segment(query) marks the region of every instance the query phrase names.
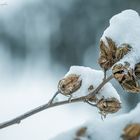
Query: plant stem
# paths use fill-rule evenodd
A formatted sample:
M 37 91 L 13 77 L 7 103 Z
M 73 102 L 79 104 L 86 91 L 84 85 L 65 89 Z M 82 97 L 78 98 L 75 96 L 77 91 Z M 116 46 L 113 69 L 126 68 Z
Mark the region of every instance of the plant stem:
M 92 92 L 86 96 L 79 97 L 77 98 L 71 99 L 70 103 L 69 100 L 61 101 L 53 103 L 54 98 L 58 95 L 58 92 L 55 93 L 51 100 L 47 103 L 31 110 L 17 117 L 5 122 L 1 123 L 0 124 L 0 129 L 2 129 L 9 126 L 16 124 L 18 124 L 23 120 L 31 116 L 44 110 L 52 107 L 63 105 L 72 103 L 81 102 L 85 102 L 86 104 L 86 101 L 97 94 L 98 94 L 99 90 L 108 82 L 114 77 L 112 75 L 110 76 L 106 79 L 107 78 L 104 78 L 101 84 Z

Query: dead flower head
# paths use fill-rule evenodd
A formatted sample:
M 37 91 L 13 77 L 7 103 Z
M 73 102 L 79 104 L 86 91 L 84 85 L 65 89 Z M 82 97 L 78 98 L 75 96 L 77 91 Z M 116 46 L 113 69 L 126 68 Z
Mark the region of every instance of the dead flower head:
M 76 133 L 77 138 L 78 137 L 85 136 L 87 129 L 87 127 L 82 127 L 78 129 Z
M 106 36 L 106 40 L 108 45 L 106 45 L 101 39 L 100 44 L 100 56 L 98 62 L 103 69 L 108 70 L 110 68 L 117 62 L 121 59 L 122 59 L 124 55 L 125 55 L 130 51 L 132 47 L 128 44 L 124 44 L 126 43 L 120 45 L 120 47 L 117 47 L 117 46 L 113 40 L 111 38 L 107 37 Z
M 119 64 L 115 64 L 117 65 L 113 66 L 112 70 L 114 77 L 120 84 L 123 88 L 125 90 L 128 92 L 135 93 L 139 93 L 140 91 L 140 87 L 138 82 L 135 77 L 132 69 L 130 67 L 129 69 L 129 64 L 127 61 L 125 65 Z
M 60 92 L 61 93 L 64 95 L 70 95 L 81 87 L 82 81 L 80 78 L 80 76 L 75 74 L 71 74 L 67 76 L 66 77 L 59 81 L 58 85 L 58 89 Z
M 140 124 L 136 123 L 132 124 L 130 124 L 125 127 L 123 131 L 123 133 L 121 137 L 124 139 L 122 140 L 138 140 L 140 137 Z
M 100 44 L 100 54 L 99 61 L 98 61 L 100 65 L 103 69 L 108 70 L 115 62 L 114 61 L 115 55 L 117 48 L 115 42 L 112 42 L 114 41 L 110 38 L 106 37 L 106 38 L 108 45 L 108 47 L 101 39 Z
M 121 103 L 115 98 L 106 98 L 108 99 L 103 98 L 101 99 L 97 102 L 97 106 L 100 111 L 101 115 L 104 115 L 102 116 L 106 117 L 106 115 L 110 113 L 114 113 L 118 111 L 121 107 Z

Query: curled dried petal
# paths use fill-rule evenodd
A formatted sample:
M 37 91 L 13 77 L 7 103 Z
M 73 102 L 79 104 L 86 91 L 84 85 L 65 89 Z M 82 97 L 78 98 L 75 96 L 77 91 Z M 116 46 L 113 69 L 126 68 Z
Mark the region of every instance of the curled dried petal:
M 118 61 L 123 58 L 124 54 L 125 56 L 130 50 L 131 52 L 131 48 L 133 48 L 128 44 L 122 44 L 121 46 L 117 48 L 115 56 L 116 57 L 116 61 Z
M 75 74 L 71 74 L 61 80 L 59 81 L 58 85 L 58 89 L 60 92 L 61 93 L 64 95 L 70 95 L 74 92 L 76 91 L 81 87 L 82 81 L 80 78 L 80 76 Z
M 109 49 L 113 58 L 115 57 L 115 55 L 117 48 L 115 43 L 111 38 L 107 37 L 106 38 L 107 42 L 109 47 Z

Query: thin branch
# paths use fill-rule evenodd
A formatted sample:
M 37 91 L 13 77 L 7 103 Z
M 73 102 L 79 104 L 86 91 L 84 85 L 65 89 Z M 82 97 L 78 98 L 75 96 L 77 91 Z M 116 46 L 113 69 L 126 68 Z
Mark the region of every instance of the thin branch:
M 108 70 L 104 69 L 104 76 L 103 81 L 107 79 L 106 78 L 107 71 Z
M 54 99 L 55 99 L 55 97 L 61 92 L 57 91 L 49 102 L 48 104 L 52 104 Z
M 27 112 L 17 117 L 5 122 L 1 123 L 0 124 L 0 129 L 2 129 L 9 126 L 16 124 L 18 124 L 23 120 L 31 116 L 44 110 L 52 107 L 63 105 L 72 103 L 81 102 L 85 102 L 90 98 L 94 96 L 95 96 L 104 85 L 114 77 L 112 76 L 108 77 L 108 78 L 103 80 L 103 82 L 92 92 L 86 96 L 79 97 L 77 98 L 71 99 L 71 102 L 68 101 L 70 100 L 61 101 L 53 103 L 54 98 L 55 98 L 58 93 L 56 91 L 56 93 L 51 100 L 47 103 L 38 107 Z
M 86 103 L 92 106 L 97 107 L 97 104 L 93 104 L 87 100 L 86 102 L 85 100 Z
M 89 94 L 87 98 L 89 99 L 90 98 L 93 96 L 95 96 L 95 94 L 98 94 L 99 90 L 108 82 L 112 79 L 113 79 L 113 75 L 110 75 L 109 77 L 105 79 L 105 77 L 103 80 L 101 84 L 93 91 Z
M 72 103 L 84 101 L 84 100 L 86 96 L 84 97 L 85 96 L 77 98 L 71 100 L 71 102 L 69 102 L 69 100 L 62 101 L 50 104 L 50 103 L 45 104 L 40 106 L 25 113 L 15 118 L 10 120 L 3 123 L 0 123 L 0 129 L 7 127 L 14 124 L 18 124 L 22 121 L 20 120 L 23 120 L 37 113 L 49 108 L 62 105 Z

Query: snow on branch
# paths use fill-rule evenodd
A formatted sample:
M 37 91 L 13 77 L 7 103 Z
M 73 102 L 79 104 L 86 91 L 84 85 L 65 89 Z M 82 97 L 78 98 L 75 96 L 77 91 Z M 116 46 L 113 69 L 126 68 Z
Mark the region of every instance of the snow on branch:
M 110 19 L 110 23 L 109 27 L 105 30 L 101 38 L 102 41 L 105 42 L 106 45 L 108 45 L 108 43 L 106 37 L 111 38 L 115 43 L 117 48 L 125 46 L 125 44 L 127 44 L 132 47 L 132 51 L 131 51 L 122 58 L 119 62 L 120 63 L 124 64 L 124 62 L 129 62 L 131 68 L 134 68 L 135 64 L 137 64 L 140 60 L 140 48 L 139 50 L 140 42 L 140 38 L 139 40 L 140 32 L 140 18 L 137 12 L 133 10 L 126 10 L 114 16 Z
M 87 103 L 99 109 L 102 116 L 105 117 L 109 113 L 114 113 L 118 111 L 121 107 L 120 105 L 121 103 L 119 95 L 113 86 L 109 83 L 108 82 L 113 78 L 112 75 L 107 78 L 104 78 L 103 75 L 104 75 L 102 71 L 94 70 L 90 68 L 81 66 L 74 66 L 72 67 L 71 67 L 69 72 L 58 82 L 58 90 L 56 93 L 49 102 L 36 108 L 29 111 L 6 122 L 0 123 L 0 129 L 7 127 L 14 124 L 18 124 L 23 120 L 39 112 L 52 107 L 63 105 L 71 103 L 82 102 Z M 69 96 L 68 100 L 65 100 L 54 102 L 55 97 L 59 94 L 61 94 L 65 96 Z M 108 90 L 109 88 L 113 90 L 112 91 Z
M 126 10 L 114 16 L 110 19 L 110 24 L 104 32 L 101 38 L 100 49 L 100 54 L 99 63 L 102 68 L 106 70 L 110 69 L 111 68 L 115 79 L 116 79 L 127 92 L 135 93 L 139 93 L 140 91 L 140 86 L 138 80 L 137 81 L 140 71 L 139 65 L 140 59 L 140 48 L 139 50 L 140 40 L 139 38 L 140 34 L 140 18 L 137 12 L 133 10 Z

